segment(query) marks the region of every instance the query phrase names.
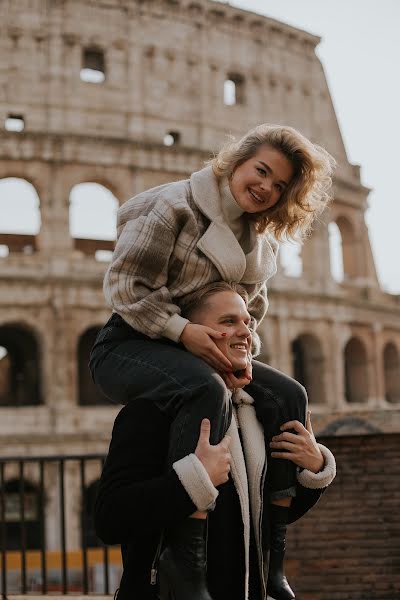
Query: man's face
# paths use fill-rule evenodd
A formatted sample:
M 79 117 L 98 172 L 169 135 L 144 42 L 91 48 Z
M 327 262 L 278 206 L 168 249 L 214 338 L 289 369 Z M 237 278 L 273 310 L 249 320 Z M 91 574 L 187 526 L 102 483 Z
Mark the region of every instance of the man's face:
M 207 326 L 221 332 L 225 332 L 227 336 L 223 338 L 214 340 L 214 341 L 223 354 L 229 359 L 232 364 L 234 371 L 244 369 L 248 362 L 248 354 L 251 349 L 251 336 L 249 328 L 251 318 L 247 310 L 244 300 L 235 291 L 225 291 L 216 293 L 207 299 L 204 303 L 192 316 L 192 322 Z

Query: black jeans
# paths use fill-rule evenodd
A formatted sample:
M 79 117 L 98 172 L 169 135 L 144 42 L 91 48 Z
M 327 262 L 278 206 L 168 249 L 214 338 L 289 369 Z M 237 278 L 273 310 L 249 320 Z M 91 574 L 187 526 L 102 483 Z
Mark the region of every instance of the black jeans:
M 136 398 L 147 399 L 171 418 L 170 443 L 168 461 L 169 465 L 195 450 L 199 435 L 201 419 L 208 418 L 211 423 L 210 444 L 219 444 L 229 427 L 232 414 L 230 395 L 222 378 L 204 361 L 188 352 L 182 346 L 164 338 L 153 340 L 131 328 L 119 315 L 114 314 L 99 333 L 91 353 L 89 366 L 94 381 L 112 402 L 124 404 L 134 402 Z M 245 389 L 253 397 L 257 416 L 263 426 L 268 460 L 267 485 L 271 499 L 295 495 L 296 475 L 296 465 L 288 460 L 271 458 L 269 444 L 272 436 L 280 433 L 280 425 L 290 420 L 298 420 L 305 424 L 307 398 L 305 390 L 298 382 L 269 366 L 253 360 L 253 380 Z

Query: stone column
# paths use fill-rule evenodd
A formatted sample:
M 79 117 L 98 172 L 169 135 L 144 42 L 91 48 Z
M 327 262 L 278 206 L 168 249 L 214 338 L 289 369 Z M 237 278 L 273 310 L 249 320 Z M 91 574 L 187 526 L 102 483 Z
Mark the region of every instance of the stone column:
M 383 352 L 384 344 L 382 323 L 374 322 L 372 325 L 372 338 L 373 340 L 371 352 L 372 352 L 370 369 L 371 373 L 371 381 L 373 385 L 373 393 L 370 394 L 371 403 L 375 406 L 380 406 L 385 405 L 385 382 L 383 358 Z
M 43 251 L 54 258 L 61 258 L 66 259 L 73 249 L 73 240 L 70 234 L 69 211 L 69 192 L 63 180 L 63 174 L 62 167 L 53 164 L 50 170 L 49 179 L 49 188 L 43 203 L 42 218 L 42 225 L 40 235 L 41 240 L 40 244 Z

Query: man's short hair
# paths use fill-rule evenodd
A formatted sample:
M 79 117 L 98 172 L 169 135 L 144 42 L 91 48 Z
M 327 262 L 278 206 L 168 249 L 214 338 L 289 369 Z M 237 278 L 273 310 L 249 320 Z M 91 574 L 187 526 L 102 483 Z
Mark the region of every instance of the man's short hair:
M 202 307 L 207 300 L 214 295 L 221 292 L 227 292 L 225 291 L 235 292 L 243 299 L 247 308 L 248 302 L 248 294 L 244 287 L 237 283 L 233 282 L 218 281 L 211 283 L 188 294 L 180 299 L 178 303 L 181 309 L 181 317 L 189 318 L 195 311 Z

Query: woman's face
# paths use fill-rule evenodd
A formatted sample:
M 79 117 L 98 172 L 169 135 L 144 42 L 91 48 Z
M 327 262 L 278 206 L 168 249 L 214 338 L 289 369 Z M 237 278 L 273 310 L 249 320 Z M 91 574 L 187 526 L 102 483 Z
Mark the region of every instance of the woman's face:
M 268 145 L 262 145 L 255 155 L 235 168 L 229 183 L 231 192 L 238 204 L 244 212 L 255 214 L 262 212 L 276 205 L 292 178 L 294 173 L 293 165 L 281 152 Z

